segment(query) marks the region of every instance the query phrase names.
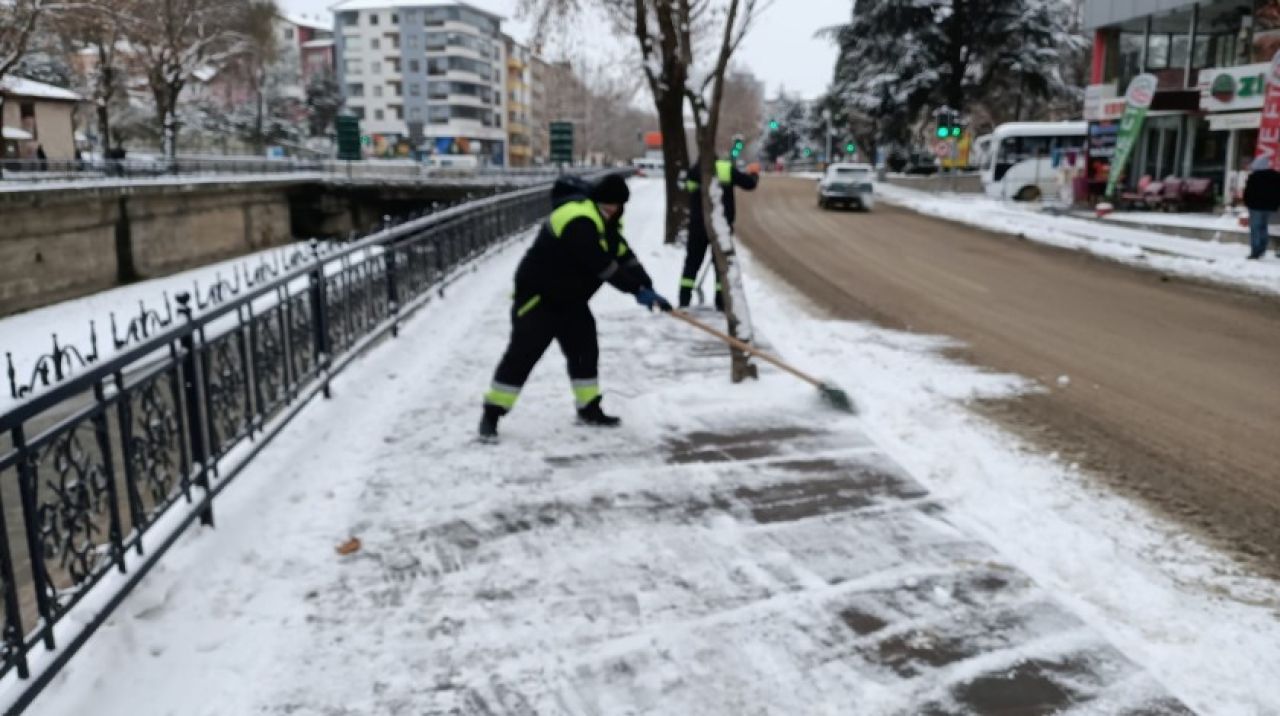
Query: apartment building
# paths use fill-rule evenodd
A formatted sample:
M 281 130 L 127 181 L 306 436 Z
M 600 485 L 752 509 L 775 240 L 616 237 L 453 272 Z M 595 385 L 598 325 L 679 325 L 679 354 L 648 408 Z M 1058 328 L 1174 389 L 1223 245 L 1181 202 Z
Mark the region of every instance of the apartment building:
M 531 52 L 507 35 L 505 39 L 506 51 L 507 131 L 511 167 L 527 167 L 532 165 L 532 104 L 531 83 L 532 79 Z
M 499 16 L 461 2 L 374 0 L 347 0 L 334 6 L 337 73 L 348 111 L 361 118 L 363 131 L 372 138 L 372 153 L 379 156 L 474 155 L 484 164 L 503 166 L 508 164 L 506 121 L 506 54 Z

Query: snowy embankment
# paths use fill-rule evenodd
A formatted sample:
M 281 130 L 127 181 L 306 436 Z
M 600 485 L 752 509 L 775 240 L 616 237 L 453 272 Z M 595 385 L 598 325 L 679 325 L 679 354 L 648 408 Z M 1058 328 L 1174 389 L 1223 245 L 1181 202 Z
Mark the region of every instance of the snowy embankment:
M 875 189 L 879 197 L 917 212 L 1064 248 L 1083 250 L 1108 259 L 1160 272 L 1243 287 L 1251 290 L 1280 295 L 1280 260 L 1271 254 L 1261 261 L 1246 260 L 1248 248 L 1235 241 L 1215 242 L 1186 238 L 1083 219 L 1043 213 L 1030 206 L 1002 202 L 978 195 L 952 194 L 931 194 L 878 182 Z
M 605 289 L 593 304 L 600 323 L 605 406 L 626 420 L 621 431 L 593 432 L 572 426 L 563 361 L 554 347 L 539 366 L 495 448 L 472 442 L 479 399 L 507 337 L 511 274 L 521 251 L 499 253 L 334 382 L 335 399 L 311 405 L 219 500 L 217 530 L 195 531 L 183 539 L 36 703 L 35 713 L 185 713 L 884 714 L 960 708 L 948 700 L 988 674 L 1035 657 L 1044 669 L 1084 650 L 1100 669 L 1070 683 L 1072 713 L 1135 711 L 1161 689 L 1203 714 L 1265 714 L 1279 711 L 1280 594 L 1275 585 L 1236 572 L 1218 555 L 1125 501 L 1100 493 L 1077 469 L 1028 450 L 966 409 L 967 401 L 1033 389 L 1018 377 L 988 373 L 942 357 L 945 341 L 824 318 L 745 255 L 744 266 L 757 332 L 793 361 L 846 387 L 863 408 L 857 419 L 825 412 L 807 387 L 763 366 L 759 383 L 729 387 L 726 360 L 673 320 L 642 314 L 630 299 Z M 629 238 L 662 287 L 675 287 L 681 254 L 661 245 L 661 183 L 635 181 Z M 858 499 L 845 482 L 783 481 L 782 472 L 881 464 L 862 477 L 893 494 L 851 511 L 820 510 Z M 856 610 L 893 603 L 911 615 L 904 621 Z M 333 548 L 353 535 L 362 541 L 355 553 L 338 557 Z M 725 442 L 725 426 L 750 430 L 755 438 Z M 975 573 L 990 594 L 960 588 Z M 890 459 L 908 468 L 910 480 L 881 463 Z M 1107 641 L 1139 669 L 1108 656 Z M 987 687 L 1016 688 L 1026 674 Z

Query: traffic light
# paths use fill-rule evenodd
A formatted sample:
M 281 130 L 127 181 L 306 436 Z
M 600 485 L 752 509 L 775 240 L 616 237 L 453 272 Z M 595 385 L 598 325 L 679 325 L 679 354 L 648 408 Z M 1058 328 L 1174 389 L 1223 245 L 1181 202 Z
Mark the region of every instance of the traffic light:
M 769 123 L 769 127 L 770 131 L 776 131 L 780 129 L 780 123 L 776 120 L 771 120 Z
M 807 158 L 811 157 L 812 153 L 812 149 L 807 147 L 803 149 L 803 155 L 806 159 Z
M 745 141 L 740 137 L 735 137 L 731 151 L 732 158 L 736 160 L 741 156 L 745 148 Z
M 950 138 L 955 139 L 959 139 L 963 134 L 963 125 L 958 123 L 957 123 L 950 126 Z
M 856 153 L 856 144 L 852 141 L 845 144 L 845 151 L 846 155 L 852 155 Z
M 939 111 L 935 114 L 936 120 L 936 135 L 938 139 L 945 140 L 957 140 L 963 135 L 963 131 L 964 126 L 960 119 L 959 115 L 953 111 L 944 109 Z

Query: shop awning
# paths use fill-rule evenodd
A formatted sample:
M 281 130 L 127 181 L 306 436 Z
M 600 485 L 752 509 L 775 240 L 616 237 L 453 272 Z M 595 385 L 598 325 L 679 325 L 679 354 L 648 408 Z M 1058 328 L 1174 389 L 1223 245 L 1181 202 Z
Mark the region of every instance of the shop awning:
M 1210 131 L 1225 131 L 1245 129 L 1259 129 L 1261 121 L 1261 112 L 1234 112 L 1208 115 L 1208 120 Z
M 34 138 L 32 134 L 22 129 L 13 127 L 5 126 L 3 129 L 3 139 L 10 140 L 31 140 Z

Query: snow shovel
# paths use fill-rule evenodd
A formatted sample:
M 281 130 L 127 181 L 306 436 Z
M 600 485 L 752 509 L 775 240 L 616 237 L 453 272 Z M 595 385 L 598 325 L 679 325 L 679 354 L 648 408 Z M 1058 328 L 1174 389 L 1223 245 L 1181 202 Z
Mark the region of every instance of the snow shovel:
M 752 355 L 812 385 L 818 389 L 821 399 L 830 406 L 838 410 L 853 414 L 857 413 L 856 407 L 849 395 L 841 388 L 820 380 L 788 364 L 779 359 L 698 320 L 681 310 L 670 311 L 671 316 L 715 337 L 730 346 L 747 354 Z

